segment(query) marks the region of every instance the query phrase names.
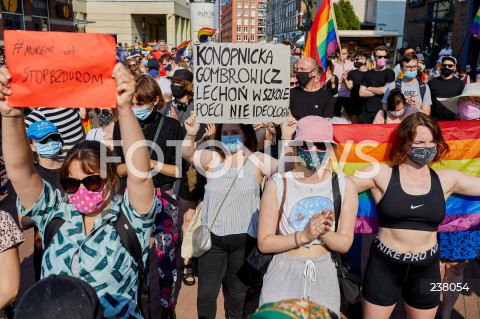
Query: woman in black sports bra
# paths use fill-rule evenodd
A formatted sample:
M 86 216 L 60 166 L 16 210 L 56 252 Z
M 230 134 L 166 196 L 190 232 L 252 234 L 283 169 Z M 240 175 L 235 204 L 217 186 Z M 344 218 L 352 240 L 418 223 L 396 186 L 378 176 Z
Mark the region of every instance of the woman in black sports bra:
M 436 172 L 426 165 L 441 161 L 449 150 L 436 121 L 423 113 L 415 113 L 406 118 L 393 133 L 392 146 L 389 157 L 390 165 L 374 164 L 361 170 L 363 177 L 351 176 L 359 193 L 370 190 L 376 203 L 380 225 L 378 236 L 372 244 L 368 262 L 365 272 L 362 291 L 364 298 L 364 319 L 376 319 L 389 318 L 399 298 L 404 298 L 407 317 L 413 319 L 423 319 L 434 318 L 440 301 L 440 292 L 430 292 L 433 283 L 440 283 L 439 255 L 437 239 L 437 229 L 445 215 L 445 200 L 453 193 L 471 196 L 480 196 L 480 178 L 471 176 L 455 170 L 440 170 Z

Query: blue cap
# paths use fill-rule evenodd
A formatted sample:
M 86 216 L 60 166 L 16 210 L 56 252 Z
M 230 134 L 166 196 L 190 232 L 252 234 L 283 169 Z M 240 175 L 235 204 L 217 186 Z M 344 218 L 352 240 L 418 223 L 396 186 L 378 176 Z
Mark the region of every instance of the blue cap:
M 53 134 L 60 134 L 57 128 L 52 122 L 48 121 L 37 121 L 29 126 L 27 130 L 27 137 L 35 141 L 40 141 Z

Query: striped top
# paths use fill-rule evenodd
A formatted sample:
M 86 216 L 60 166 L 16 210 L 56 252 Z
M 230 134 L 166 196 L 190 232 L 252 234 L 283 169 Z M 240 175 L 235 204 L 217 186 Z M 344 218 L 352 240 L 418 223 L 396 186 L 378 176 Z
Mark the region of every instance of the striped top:
M 85 136 L 84 130 L 78 110 L 75 108 L 48 108 L 38 107 L 25 118 L 25 123 L 27 127 L 34 123 L 34 122 L 47 120 L 53 123 L 58 129 L 62 136 L 64 143 L 62 150 L 62 154 L 60 154 L 60 159 L 63 160 L 67 152 L 76 144 L 84 140 Z
M 256 156 L 254 152 L 245 163 L 243 169 L 237 168 L 226 169 L 222 164 L 217 165 L 207 183 L 205 187 L 205 194 L 202 220 L 202 224 L 210 228 L 219 207 L 224 198 L 225 201 L 211 230 L 216 236 L 222 236 L 247 233 L 248 228 L 254 214 L 258 214 L 260 199 L 260 188 L 257 183 L 255 169 L 251 156 Z M 236 176 L 240 170 L 240 173 L 227 197 L 225 196 Z

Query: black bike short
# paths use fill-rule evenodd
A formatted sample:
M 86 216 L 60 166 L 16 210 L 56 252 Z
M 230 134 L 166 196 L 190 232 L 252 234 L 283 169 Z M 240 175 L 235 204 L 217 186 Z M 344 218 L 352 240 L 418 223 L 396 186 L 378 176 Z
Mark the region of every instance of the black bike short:
M 377 237 L 371 245 L 369 257 L 363 280 L 362 294 L 367 301 L 373 304 L 381 306 L 390 306 L 396 304 L 401 296 L 407 304 L 414 308 L 421 309 L 429 309 L 434 308 L 440 304 L 440 292 L 430 291 L 433 283 L 441 283 L 440 271 L 438 243 L 431 249 L 423 253 L 407 254 L 398 253 L 385 246 Z

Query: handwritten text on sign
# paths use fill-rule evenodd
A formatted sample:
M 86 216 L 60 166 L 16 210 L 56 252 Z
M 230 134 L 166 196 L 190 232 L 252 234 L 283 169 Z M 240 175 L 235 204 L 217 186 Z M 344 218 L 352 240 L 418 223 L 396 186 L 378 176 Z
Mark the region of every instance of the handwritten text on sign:
M 289 104 L 289 47 L 282 45 L 260 44 L 210 43 L 196 46 L 194 50 L 195 71 L 195 111 L 198 121 L 202 123 L 238 123 L 251 124 L 271 122 L 280 123 L 284 121 L 287 115 Z
M 112 74 L 115 63 L 115 43 L 112 36 L 97 34 L 81 34 L 58 32 L 5 31 L 5 51 L 9 70 L 12 76 L 12 94 L 8 100 L 9 106 L 20 107 L 60 107 L 83 108 L 90 107 L 112 108 L 116 107 L 116 86 Z

